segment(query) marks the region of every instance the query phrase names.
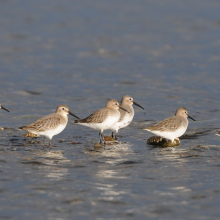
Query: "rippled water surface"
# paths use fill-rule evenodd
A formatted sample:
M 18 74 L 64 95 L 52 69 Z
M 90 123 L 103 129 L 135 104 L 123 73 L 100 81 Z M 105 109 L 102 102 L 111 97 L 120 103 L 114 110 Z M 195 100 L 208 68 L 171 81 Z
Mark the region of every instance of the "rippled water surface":
M 220 137 L 215 135 L 220 127 L 220 89 L 220 57 L 219 53 L 220 41 L 220 2 L 216 0 L 207 1 L 203 0 L 187 1 L 173 0 L 163 1 L 143 0 L 104 1 L 96 0 L 92 1 L 48 0 L 30 1 L 1 0 L 0 7 L 0 101 L 11 113 L 1 110 L 0 127 L 5 129 L 0 131 L 0 219 L 133 219 L 219 219 L 220 189 Z M 129 93 L 145 110 L 135 107 L 136 114 L 132 123 L 126 128 L 119 130 L 119 143 L 96 149 L 93 145 L 99 140 L 98 132 L 86 127 L 73 124 L 74 120 L 70 115 L 68 125 L 62 133 L 54 137 L 52 150 L 43 150 L 41 145 L 42 137 L 33 139 L 24 137 L 25 132 L 18 130 L 19 126 L 28 124 L 47 114 L 54 112 L 58 105 L 66 104 L 74 114 L 82 118 L 103 107 L 109 98 L 119 99 Z M 147 139 L 153 135 L 140 129 L 172 115 L 180 105 L 186 107 L 196 122 L 190 120 L 187 132 L 181 139 L 181 146 L 174 148 L 156 148 L 146 144 Z M 110 135 L 110 131 L 105 131 L 105 135 Z

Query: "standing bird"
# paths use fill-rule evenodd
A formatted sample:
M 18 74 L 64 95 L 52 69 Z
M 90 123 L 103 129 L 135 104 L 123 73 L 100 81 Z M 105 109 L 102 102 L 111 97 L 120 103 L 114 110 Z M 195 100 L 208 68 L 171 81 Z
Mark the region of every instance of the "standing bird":
M 43 148 L 44 146 L 45 137 L 49 138 L 50 139 L 49 143 L 50 149 L 51 147 L 51 141 L 54 135 L 56 135 L 60 133 L 64 130 L 66 126 L 68 121 L 68 117 L 67 115 L 69 114 L 79 119 L 77 116 L 70 112 L 68 107 L 65 105 L 61 105 L 57 107 L 56 112 L 45 116 L 39 119 L 35 122 L 29 125 L 20 127 L 20 129 L 25 130 L 27 130 L 33 134 L 42 135 L 44 136 L 43 144 Z
M 109 129 L 111 129 L 114 124 L 119 121 L 120 115 L 119 109 L 121 109 L 124 111 L 128 112 L 127 110 L 120 106 L 118 101 L 114 99 L 110 99 L 104 108 L 100 109 L 93 113 L 91 115 L 84 119 L 80 119 L 75 121 L 75 123 L 82 125 L 87 126 L 94 129 L 100 130 L 99 135 L 100 139 L 100 143 L 104 142 L 105 143 L 103 135 L 103 131 Z
M 0 109 L 4 109 L 5 111 L 9 112 L 9 110 L 5 108 L 1 105 L 1 102 L 0 105 Z
M 121 106 L 128 111 L 129 112 L 127 112 L 120 110 L 120 118 L 118 122 L 113 125 L 111 129 L 112 131 L 112 139 L 113 137 L 116 141 L 117 139 L 118 130 L 125 127 L 129 125 L 133 119 L 134 115 L 134 110 L 132 105 L 134 104 L 135 105 L 143 109 L 145 109 L 144 108 L 135 102 L 131 96 L 127 95 L 123 97 L 121 101 Z M 115 132 L 115 139 L 114 136 L 114 130 Z
M 186 108 L 182 107 L 178 108 L 175 114 L 176 115 L 163 120 L 155 125 L 143 128 L 143 129 L 148 131 L 152 133 L 167 139 L 171 140 L 172 144 L 173 144 L 174 139 L 179 137 L 183 135 L 187 129 L 188 125 L 188 119 L 186 118 L 189 118 L 195 121 L 195 119 L 194 119 L 188 115 L 188 112 Z

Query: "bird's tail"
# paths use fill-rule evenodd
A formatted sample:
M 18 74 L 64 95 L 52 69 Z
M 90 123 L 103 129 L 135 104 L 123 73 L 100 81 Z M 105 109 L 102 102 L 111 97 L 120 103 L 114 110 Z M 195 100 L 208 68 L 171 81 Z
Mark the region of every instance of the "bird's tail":
M 83 119 L 79 119 L 74 121 L 74 123 L 86 123 L 87 122 L 87 118 Z
M 27 126 L 21 126 L 23 127 L 19 127 L 19 129 L 23 130 L 27 130 L 26 127 Z

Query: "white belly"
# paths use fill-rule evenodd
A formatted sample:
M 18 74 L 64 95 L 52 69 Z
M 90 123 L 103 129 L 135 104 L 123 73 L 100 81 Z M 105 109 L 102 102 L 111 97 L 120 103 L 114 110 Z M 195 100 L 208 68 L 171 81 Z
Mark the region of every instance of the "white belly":
M 120 129 L 125 127 L 129 125 L 133 119 L 133 116 L 135 115 L 132 115 L 128 113 L 127 113 L 122 120 L 118 122 L 113 125 L 112 130 L 118 131 Z
M 94 129 L 103 131 L 104 130 L 111 129 L 114 124 L 119 120 L 120 115 L 118 114 L 119 115 L 109 116 L 101 123 L 78 123 L 80 124 Z
M 179 128 L 175 131 L 174 132 L 164 131 L 160 132 L 162 131 L 153 131 L 147 130 L 150 132 L 159 136 L 163 137 L 172 141 L 176 138 L 181 137 L 185 132 L 187 128 L 188 127 L 183 127 L 183 126 Z
M 42 135 L 48 137 L 50 139 L 52 139 L 53 136 L 58 134 L 60 133 L 65 129 L 66 125 L 67 124 L 62 124 L 64 125 L 59 125 L 58 127 L 54 129 L 46 130 L 42 132 L 31 131 L 31 130 L 29 131 L 35 134 Z

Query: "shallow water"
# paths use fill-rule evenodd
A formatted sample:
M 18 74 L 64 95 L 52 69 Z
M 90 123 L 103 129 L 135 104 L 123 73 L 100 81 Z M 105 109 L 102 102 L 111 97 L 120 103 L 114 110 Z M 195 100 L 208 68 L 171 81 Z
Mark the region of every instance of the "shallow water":
M 5 129 L 0 131 L 0 219 L 164 219 L 219 219 L 220 171 L 220 138 L 215 135 L 220 126 L 219 114 L 220 78 L 219 69 L 220 3 L 216 0 L 195 0 L 192 5 L 190 1 L 171 0 L 165 1 L 97 1 L 32 1 L 1 0 L 0 5 L 0 23 L 1 27 L 0 48 L 0 101 L 10 112 L 1 111 L 0 126 Z M 127 94 L 131 95 L 145 110 L 135 107 L 135 118 L 129 127 L 119 130 L 119 143 L 95 150 L 94 145 L 98 140 L 98 132 L 88 128 L 74 124 L 74 119 L 70 115 L 67 128 L 60 134 L 53 138 L 53 150 L 43 150 L 41 144 L 42 138 L 30 139 L 23 136 L 25 132 L 18 130 L 19 126 L 29 124 L 44 115 L 54 112 L 58 105 L 66 104 L 74 114 L 82 118 L 105 105 L 108 98 L 120 99 Z M 140 129 L 172 115 L 180 105 L 186 107 L 196 122 L 190 121 L 187 132 L 181 139 L 181 146 L 176 148 L 155 148 L 146 144 L 147 139 L 153 135 Z M 106 131 L 105 135 L 110 135 L 110 131 Z

